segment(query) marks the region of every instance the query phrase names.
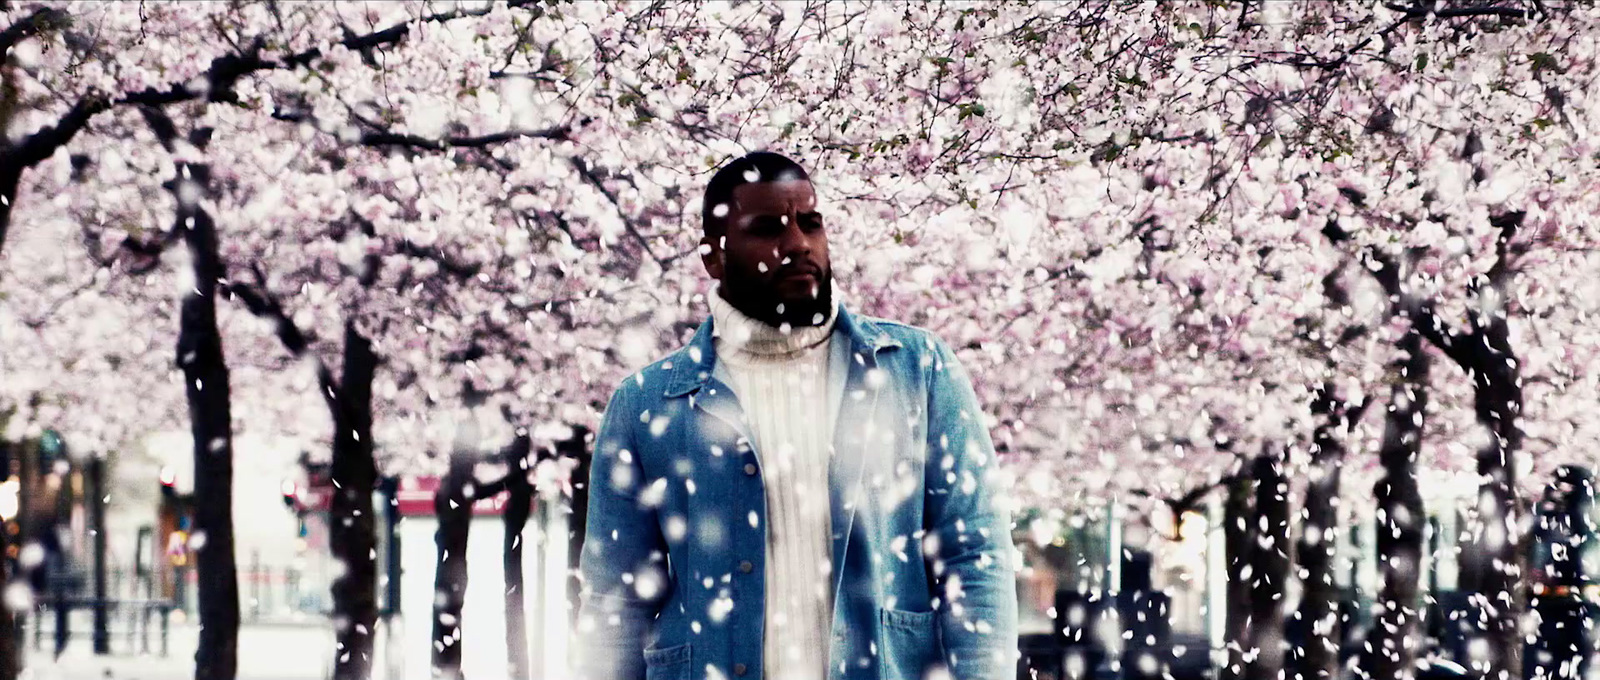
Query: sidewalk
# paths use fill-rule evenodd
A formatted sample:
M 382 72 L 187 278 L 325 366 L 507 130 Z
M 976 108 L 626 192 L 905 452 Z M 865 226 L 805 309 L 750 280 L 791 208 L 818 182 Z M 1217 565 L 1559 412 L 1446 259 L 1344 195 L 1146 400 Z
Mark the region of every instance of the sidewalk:
M 42 650 L 34 651 L 31 633 L 25 641 L 23 680 L 175 680 L 193 677 L 199 627 L 192 623 L 171 625 L 168 656 L 133 654 L 125 635 L 112 634 L 112 656 L 94 656 L 89 636 L 75 634 L 59 661 L 53 657 L 53 643 L 47 628 Z M 298 623 L 244 624 L 240 630 L 238 680 L 324 680 L 332 669 L 333 637 L 331 626 L 324 620 L 310 620 Z M 152 648 L 159 648 L 158 642 L 152 639 Z

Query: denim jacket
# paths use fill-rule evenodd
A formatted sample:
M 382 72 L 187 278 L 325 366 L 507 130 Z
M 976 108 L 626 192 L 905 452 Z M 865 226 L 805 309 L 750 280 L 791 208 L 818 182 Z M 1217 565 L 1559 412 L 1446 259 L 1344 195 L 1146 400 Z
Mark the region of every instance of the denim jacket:
M 830 465 L 833 615 L 828 656 L 829 680 L 919 680 L 936 667 L 959 679 L 1011 680 L 1017 671 L 1017 599 L 1010 513 L 1001 502 L 994 449 L 969 379 L 946 344 L 925 330 L 841 311 L 832 338 L 829 382 L 837 415 Z M 625 380 L 611 396 L 593 451 L 586 533 L 579 564 L 583 586 L 573 660 L 578 677 L 590 680 L 732 680 L 761 678 L 765 587 L 765 490 L 750 427 L 733 391 L 716 376 L 712 324 L 707 318 L 688 345 Z

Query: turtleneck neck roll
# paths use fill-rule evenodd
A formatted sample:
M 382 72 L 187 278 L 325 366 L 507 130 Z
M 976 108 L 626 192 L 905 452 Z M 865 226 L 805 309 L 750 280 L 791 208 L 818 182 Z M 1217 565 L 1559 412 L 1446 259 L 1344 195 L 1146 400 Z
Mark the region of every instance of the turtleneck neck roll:
M 717 336 L 716 344 L 719 356 L 727 356 L 731 363 L 786 361 L 795 358 L 825 343 L 831 335 L 838 315 L 839 305 L 835 298 L 823 325 L 786 329 L 776 328 L 749 316 L 735 307 L 715 291 L 707 298 L 714 323 L 713 328 Z

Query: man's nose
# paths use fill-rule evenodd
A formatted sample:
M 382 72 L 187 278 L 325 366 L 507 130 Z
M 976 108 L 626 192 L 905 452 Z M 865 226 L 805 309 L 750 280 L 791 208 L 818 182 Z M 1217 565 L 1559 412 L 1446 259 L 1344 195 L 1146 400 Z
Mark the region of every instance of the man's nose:
M 783 228 L 781 232 L 780 249 L 780 255 L 785 259 L 779 264 L 784 265 L 789 264 L 788 260 L 803 255 L 809 255 L 811 250 L 811 240 L 801 227 L 797 215 L 789 214 L 782 217 Z

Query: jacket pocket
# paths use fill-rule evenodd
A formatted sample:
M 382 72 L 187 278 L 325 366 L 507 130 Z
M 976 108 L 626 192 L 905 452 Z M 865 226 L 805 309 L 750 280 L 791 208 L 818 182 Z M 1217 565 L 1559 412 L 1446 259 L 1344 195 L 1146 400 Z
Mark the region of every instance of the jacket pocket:
M 938 639 L 936 612 L 912 612 L 885 608 L 880 610 L 880 619 L 882 638 L 880 643 L 883 652 L 881 659 L 884 680 L 922 680 L 928 671 L 942 663 L 941 645 Z
M 691 648 L 689 643 L 668 648 L 644 651 L 644 659 L 646 667 L 646 680 L 691 680 Z

